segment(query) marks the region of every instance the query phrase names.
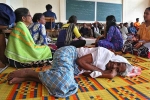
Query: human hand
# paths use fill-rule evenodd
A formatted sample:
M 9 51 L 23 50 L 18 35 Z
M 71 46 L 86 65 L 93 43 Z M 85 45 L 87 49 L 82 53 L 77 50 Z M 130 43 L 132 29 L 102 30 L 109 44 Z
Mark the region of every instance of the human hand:
M 98 38 L 95 40 L 95 44 L 98 43 L 99 39 Z
M 142 42 L 139 42 L 135 44 L 134 47 L 136 49 L 140 48 L 142 46 Z
M 89 29 L 91 29 L 91 27 L 86 27 Z
M 112 69 L 112 72 L 111 73 L 113 77 L 117 76 L 117 70 L 116 69 Z
M 100 39 L 104 37 L 104 35 L 101 35 L 97 37 L 95 43 L 97 43 Z
M 82 37 L 78 38 L 75 38 L 71 41 L 82 40 Z

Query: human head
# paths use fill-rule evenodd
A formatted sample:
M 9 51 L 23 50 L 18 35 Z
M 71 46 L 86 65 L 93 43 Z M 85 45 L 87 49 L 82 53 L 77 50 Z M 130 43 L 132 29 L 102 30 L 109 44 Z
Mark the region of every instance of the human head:
M 121 29 L 123 27 L 123 23 L 121 23 L 119 25 Z
M 128 23 L 127 22 L 123 24 L 125 27 L 128 27 Z
M 128 61 L 127 59 L 122 56 L 118 55 L 114 55 L 116 56 L 113 56 L 109 62 L 108 63 L 107 65 L 106 63 L 106 70 L 109 69 L 115 69 L 118 73 L 119 75 L 124 76 L 132 76 L 133 74 L 135 75 L 139 75 L 141 74 L 136 72 L 139 70 L 136 70 L 134 71 L 132 70 L 136 68 L 141 69 L 135 66 L 132 66 Z M 121 67 L 120 68 L 120 69 L 117 68 Z
M 68 23 L 72 23 L 76 24 L 77 22 L 77 17 L 74 15 L 73 15 L 69 18 Z
M 94 27 L 98 27 L 98 23 L 96 21 L 94 24 Z
M 34 14 L 33 18 L 33 22 L 37 22 L 43 24 L 47 23 L 45 21 L 45 16 L 41 13 L 37 13 L 35 14 Z
M 26 8 L 19 8 L 17 9 L 16 9 L 14 13 L 15 13 L 16 19 L 15 23 L 16 21 L 16 23 L 20 21 L 21 21 L 28 26 L 29 25 L 32 23 L 32 16 L 30 14 L 29 10 Z
M 112 26 L 116 26 L 116 21 L 115 16 L 111 15 L 110 15 L 106 17 L 106 32 L 108 32 L 109 28 Z
M 114 62 L 110 61 L 106 66 L 106 69 L 109 70 L 116 69 L 117 73 L 121 75 L 121 74 L 125 72 L 127 67 L 126 68 L 126 63 L 118 62 Z
M 109 25 L 116 25 L 116 21 L 115 16 L 111 15 L 109 16 L 107 16 L 106 19 L 106 24 Z
M 87 27 L 86 23 L 83 23 L 83 27 Z
M 144 18 L 145 22 L 150 21 L 150 7 L 146 8 L 146 9 L 144 13 Z
M 48 4 L 47 3 L 46 8 L 47 11 L 52 9 L 52 5 Z
M 133 22 L 131 22 L 130 25 L 132 28 L 134 26 Z
M 136 18 L 136 22 L 139 22 L 139 18 Z

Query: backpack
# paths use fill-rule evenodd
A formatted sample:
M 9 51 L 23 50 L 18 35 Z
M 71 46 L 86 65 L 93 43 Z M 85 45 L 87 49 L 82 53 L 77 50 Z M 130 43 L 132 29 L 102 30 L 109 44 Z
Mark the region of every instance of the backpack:
M 0 25 L 5 26 L 12 25 L 10 24 L 14 23 L 16 18 L 14 13 L 10 6 L 7 5 L 3 3 L 0 3 Z

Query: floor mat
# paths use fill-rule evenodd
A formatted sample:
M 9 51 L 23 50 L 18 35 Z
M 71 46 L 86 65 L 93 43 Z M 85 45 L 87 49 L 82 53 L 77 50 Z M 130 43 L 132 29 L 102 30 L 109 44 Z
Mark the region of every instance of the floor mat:
M 15 68 L 11 68 L 11 67 L 8 68 L 0 74 L 0 100 L 118 100 L 149 100 L 150 98 L 150 60 L 136 56 L 130 55 L 131 54 L 127 54 L 123 56 L 128 59 L 128 61 L 132 63 L 134 65 L 138 66 L 142 68 L 142 73 L 140 76 L 132 77 L 122 77 L 118 76 L 112 79 L 100 78 L 95 78 L 95 79 L 88 77 L 82 76 L 82 75 L 75 79 L 79 86 L 78 92 L 75 94 L 69 97 L 65 98 L 56 98 L 52 96 L 49 95 L 46 89 L 42 84 L 34 82 L 24 82 L 20 84 L 10 85 L 7 84 L 7 76 L 9 72 L 16 70 Z M 49 69 L 50 68 L 45 67 L 43 68 L 32 68 L 36 71 L 41 71 Z

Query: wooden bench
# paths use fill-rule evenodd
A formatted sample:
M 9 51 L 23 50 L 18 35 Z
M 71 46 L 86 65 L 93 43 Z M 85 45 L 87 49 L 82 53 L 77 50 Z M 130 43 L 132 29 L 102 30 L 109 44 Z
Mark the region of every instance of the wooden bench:
M 47 33 L 48 32 L 52 31 L 52 23 L 56 21 L 55 20 L 53 17 L 45 17 L 46 22 L 50 22 L 51 26 L 50 29 L 46 29 Z

